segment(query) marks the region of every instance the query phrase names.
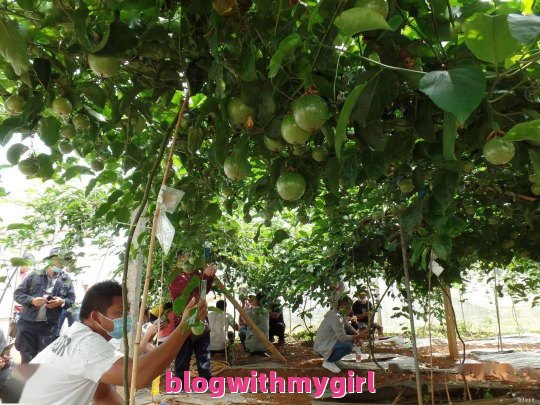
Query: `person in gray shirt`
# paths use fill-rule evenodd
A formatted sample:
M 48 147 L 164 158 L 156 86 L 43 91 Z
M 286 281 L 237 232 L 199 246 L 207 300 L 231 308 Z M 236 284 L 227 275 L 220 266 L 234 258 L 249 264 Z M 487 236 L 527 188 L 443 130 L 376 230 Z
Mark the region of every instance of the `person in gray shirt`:
M 269 312 L 264 306 L 264 302 L 266 298 L 265 294 L 261 292 L 258 292 L 253 303 L 253 307 L 246 311 L 249 316 L 262 332 L 267 336 L 269 332 Z M 245 343 L 246 351 L 252 354 L 267 356 L 266 351 L 266 344 L 260 340 L 253 329 L 248 326 L 247 329 Z
M 342 296 L 337 303 L 337 308 L 332 309 L 327 312 L 317 332 L 314 342 L 314 351 L 323 356 L 324 360 L 322 366 L 327 369 L 335 373 L 341 372 L 341 369 L 335 363 L 353 350 L 354 343 L 361 344 L 366 332 L 354 332 L 355 334 L 346 334 L 347 323 L 345 317 L 351 312 L 352 304 L 352 300 L 347 296 Z

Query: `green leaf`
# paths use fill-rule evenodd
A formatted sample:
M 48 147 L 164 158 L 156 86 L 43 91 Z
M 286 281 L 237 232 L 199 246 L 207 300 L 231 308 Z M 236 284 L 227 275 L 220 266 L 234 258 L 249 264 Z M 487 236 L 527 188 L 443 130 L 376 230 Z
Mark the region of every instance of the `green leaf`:
M 326 178 L 328 182 L 328 186 L 330 190 L 334 195 L 339 196 L 339 180 L 340 176 L 341 168 L 339 161 L 336 157 L 332 157 L 328 159 L 328 160 L 325 166 L 324 173 Z
M 188 283 L 184 289 L 181 295 L 174 300 L 173 307 L 173 311 L 178 315 L 182 314 L 188 302 L 188 299 L 192 292 L 194 290 L 199 287 L 200 283 L 199 277 L 193 276 Z
M 509 14 L 507 17 L 509 28 L 512 35 L 517 41 L 523 44 L 528 45 L 532 44 L 537 41 L 540 35 L 540 16 L 532 15 L 523 16 L 518 14 Z
M 92 170 L 85 166 L 77 165 L 73 166 L 72 166 L 65 170 L 63 177 L 65 180 L 69 180 L 75 177 L 79 177 L 83 174 L 93 174 Z
M 278 244 L 284 240 L 288 239 L 290 236 L 289 232 L 283 229 L 280 229 L 275 232 L 272 240 L 268 245 L 268 249 L 272 249 Z
M 402 219 L 403 229 L 406 234 L 412 234 L 415 229 L 421 224 L 423 215 L 422 214 L 423 203 L 423 199 L 419 198 L 415 198 L 411 205 L 409 205 L 403 213 Z
M 483 99 L 486 79 L 484 73 L 477 67 L 471 65 L 454 68 L 447 71 L 434 71 L 424 75 L 420 81 L 420 90 L 429 96 L 432 101 L 443 110 L 452 113 L 459 122 L 463 123 L 477 107 Z
M 100 108 L 104 107 L 107 100 L 107 97 L 104 90 L 97 84 L 88 82 L 81 85 L 79 89 L 83 93 L 86 98 Z
M 20 223 L 11 223 L 13 224 L 9 224 L 6 228 L 6 230 L 10 230 L 27 229 L 33 229 L 33 226 L 28 224 Z
M 219 204 L 215 203 L 210 203 L 206 209 L 206 220 L 210 223 L 214 223 L 218 221 L 221 217 L 222 216 L 222 212 L 220 207 Z
M 40 137 L 47 146 L 51 146 L 55 145 L 60 138 L 60 130 L 61 124 L 58 118 L 51 116 L 41 118 L 39 125 L 39 133 Z
M 447 160 L 456 160 L 455 153 L 455 144 L 457 137 L 457 122 L 453 115 L 447 112 L 444 112 L 443 129 L 443 157 Z
M 21 117 L 10 117 L 3 120 L 0 124 L 0 145 L 6 145 L 9 141 L 11 139 L 11 135 L 15 132 L 16 129 L 22 126 Z
M 434 238 L 433 245 L 433 249 L 435 253 L 439 258 L 443 259 L 447 259 L 451 252 L 452 248 L 452 239 L 449 235 L 441 234 L 443 235 L 438 235 Z
M 455 192 L 457 185 L 459 177 L 459 173 L 452 171 L 438 171 L 434 177 L 433 194 L 437 202 L 445 209 L 449 207 L 453 201 Z
M 533 168 L 535 174 L 539 176 L 540 176 L 540 152 L 537 151 L 532 149 L 529 149 L 529 154 Z
M 73 21 L 74 33 L 75 40 L 82 46 L 84 50 L 91 53 L 95 53 L 103 48 L 107 42 L 110 30 L 108 29 L 103 32 L 99 33 L 103 35 L 101 39 L 97 44 L 93 44 L 89 39 L 87 28 L 86 24 L 89 12 L 86 7 L 81 7 L 73 12 L 71 15 Z
M 392 30 L 382 15 L 371 9 L 366 7 L 356 7 L 344 11 L 335 19 L 334 23 L 345 35 L 352 36 L 365 31 L 381 29 Z
M 284 59 L 286 57 L 297 47 L 302 44 L 302 40 L 299 34 L 294 33 L 289 35 L 281 41 L 277 50 L 272 57 L 269 64 L 269 69 L 268 78 L 274 78 L 277 73 L 281 67 Z
M 341 157 L 341 148 L 343 143 L 346 138 L 347 127 L 352 110 L 356 103 L 366 84 L 358 84 L 349 94 L 346 99 L 342 108 L 337 122 L 335 138 L 335 146 L 336 154 L 339 160 Z
M 39 163 L 40 168 L 39 172 L 39 176 L 43 179 L 50 179 L 54 174 L 54 169 L 51 160 L 51 156 L 43 153 L 41 154 L 40 154 L 36 157 Z
M 506 141 L 520 141 L 527 140 L 536 141 L 540 141 L 540 119 L 536 119 L 536 120 L 525 122 L 518 124 L 513 127 L 507 132 L 503 138 Z
M 30 62 L 26 42 L 19 30 L 17 23 L 10 20 L 0 19 L 0 54 L 12 67 L 15 73 L 19 76 L 28 71 L 30 67 Z
M 20 158 L 22 154 L 23 154 L 30 149 L 25 145 L 20 143 L 16 143 L 11 146 L 7 151 L 6 155 L 7 159 L 12 165 L 16 165 L 19 161 Z
M 467 20 L 463 26 L 465 37 L 465 42 L 467 46 L 478 59 L 496 64 L 514 55 L 519 46 L 517 42 L 511 34 L 506 15 L 498 15 L 492 16 L 482 13 L 476 13 L 471 19 Z

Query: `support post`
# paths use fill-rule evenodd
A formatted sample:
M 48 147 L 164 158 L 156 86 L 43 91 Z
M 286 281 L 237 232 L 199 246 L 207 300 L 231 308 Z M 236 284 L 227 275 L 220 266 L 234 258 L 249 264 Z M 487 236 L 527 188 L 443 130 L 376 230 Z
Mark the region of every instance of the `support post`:
M 258 338 L 265 344 L 267 348 L 272 354 L 275 358 L 285 363 L 287 362 L 285 358 L 282 355 L 269 340 L 267 336 L 261 331 L 234 297 L 225 287 L 221 281 L 216 277 L 214 277 L 213 283 L 221 290 L 227 298 L 238 311 L 249 327 L 251 327 L 255 332 Z
M 415 369 L 416 384 L 418 405 L 424 405 L 422 387 L 420 376 L 418 354 L 414 321 L 414 316 L 412 306 L 412 299 L 410 287 L 410 279 L 407 252 L 407 248 L 405 242 L 405 235 L 403 230 L 401 213 L 399 213 L 399 225 L 402 256 L 404 269 L 405 283 L 409 316 L 411 332 L 411 337 L 413 349 L 413 354 Z
M 457 360 L 459 355 L 457 341 L 456 326 L 455 328 L 456 322 L 452 308 L 451 290 L 449 286 L 446 284 L 440 287 L 443 291 L 443 296 L 445 313 L 445 317 L 447 337 L 448 343 L 449 353 L 449 357 L 452 359 Z

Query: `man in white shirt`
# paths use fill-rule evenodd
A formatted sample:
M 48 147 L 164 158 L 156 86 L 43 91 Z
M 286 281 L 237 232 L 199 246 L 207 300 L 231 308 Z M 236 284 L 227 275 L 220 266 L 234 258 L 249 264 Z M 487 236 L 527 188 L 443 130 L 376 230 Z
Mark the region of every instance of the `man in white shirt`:
M 345 317 L 350 313 L 352 306 L 352 301 L 348 296 L 344 296 L 337 301 L 337 308 L 331 310 L 327 312 L 317 332 L 314 342 L 314 351 L 323 356 L 324 360 L 322 366 L 327 369 L 335 373 L 341 372 L 341 369 L 335 363 L 353 350 L 354 343 L 361 344 L 363 338 L 367 334 L 363 332 L 359 333 L 352 329 L 351 334 L 346 334 L 347 323 Z
M 226 340 L 234 341 L 234 332 L 226 332 L 230 326 L 232 328 L 237 331 L 239 328 L 238 324 L 234 322 L 233 317 L 225 311 L 226 305 L 224 300 L 220 300 L 216 302 L 216 307 L 222 312 L 210 312 L 208 316 L 210 331 L 210 349 L 212 354 L 219 353 L 223 353 L 226 347 Z
M 88 290 L 82 302 L 80 314 L 80 322 L 75 322 L 66 332 L 34 358 L 30 365 L 40 365 L 26 382 L 21 394 L 20 403 L 45 405 L 50 404 L 89 404 L 92 399 L 94 404 L 124 404 L 113 385 L 123 385 L 123 367 L 124 357 L 108 341 L 123 336 L 123 319 L 122 286 L 114 281 L 105 281 L 96 284 Z M 136 388 L 143 388 L 168 367 L 190 334 L 190 330 L 183 321 L 164 343 L 155 349 L 139 358 Z M 198 306 L 198 317 L 203 320 L 206 315 L 206 304 L 202 299 Z M 187 319 L 189 310 L 197 305 L 193 298 L 185 308 L 183 319 Z M 129 378 L 131 378 L 132 359 L 128 359 Z M 128 319 L 128 329 L 131 323 Z

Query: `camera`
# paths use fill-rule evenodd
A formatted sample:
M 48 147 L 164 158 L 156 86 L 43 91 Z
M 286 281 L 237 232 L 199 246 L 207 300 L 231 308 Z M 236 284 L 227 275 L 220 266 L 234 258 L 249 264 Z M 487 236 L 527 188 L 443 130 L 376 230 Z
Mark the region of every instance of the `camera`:
M 54 298 L 50 295 L 49 295 L 45 297 L 47 302 L 53 300 Z

